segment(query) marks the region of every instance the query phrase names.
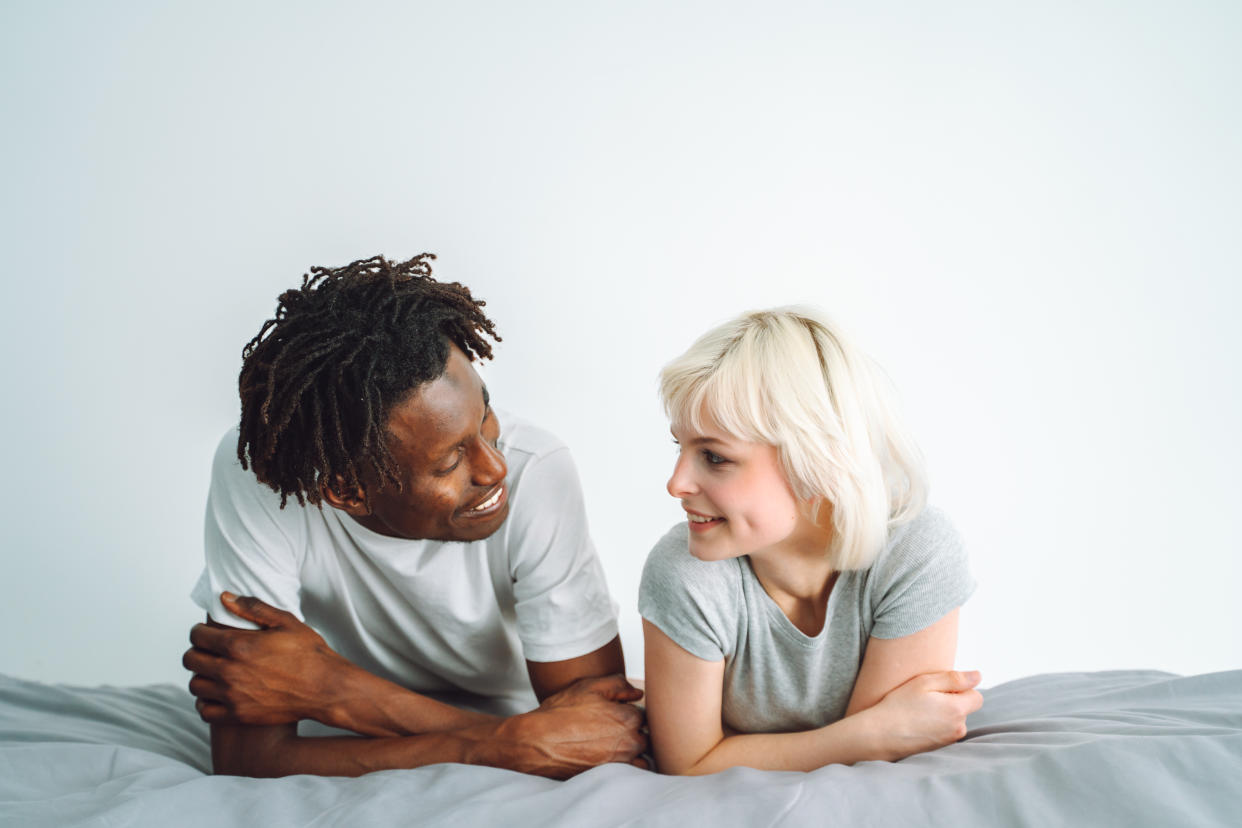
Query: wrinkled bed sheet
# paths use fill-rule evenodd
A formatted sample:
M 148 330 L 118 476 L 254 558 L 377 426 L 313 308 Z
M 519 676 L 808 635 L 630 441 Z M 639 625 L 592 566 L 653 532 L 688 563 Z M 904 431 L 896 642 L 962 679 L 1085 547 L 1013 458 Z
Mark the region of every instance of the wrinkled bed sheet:
M 1145 670 L 1038 675 L 985 690 L 985 707 L 969 719 L 970 733 L 957 744 L 895 763 L 870 762 L 803 773 L 757 771 L 743 767 L 700 779 L 666 777 L 619 764 L 601 767 L 562 783 L 502 770 L 451 764 L 376 773 L 357 779 L 299 776 L 269 781 L 209 776 L 208 728 L 197 718 L 188 691 L 174 685 L 86 688 L 36 683 L 0 676 L 0 826 L 155 825 L 200 826 L 263 825 L 573 825 L 956 825 L 1242 825 L 1242 670 L 1187 677 Z

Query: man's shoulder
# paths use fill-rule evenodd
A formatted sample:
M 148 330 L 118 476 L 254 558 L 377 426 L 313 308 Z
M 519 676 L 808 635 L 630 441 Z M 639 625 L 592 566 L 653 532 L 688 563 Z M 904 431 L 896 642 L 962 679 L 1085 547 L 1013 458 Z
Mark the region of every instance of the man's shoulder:
M 232 427 L 223 434 L 214 453 L 208 502 L 209 516 L 224 522 L 245 521 L 252 532 L 254 527 L 271 523 L 291 538 L 303 536 L 306 521 L 321 510 L 306 507 L 291 496 L 282 508 L 280 494 L 259 480 L 251 469 L 242 467 L 237 450 L 239 434 L 238 427 Z
M 222 484 L 233 488 L 241 486 L 248 487 L 252 486 L 257 487 L 261 486 L 253 472 L 242 467 L 238 454 L 239 428 L 235 426 L 225 431 L 218 443 L 213 456 L 212 467 L 212 478 L 213 488 Z
M 507 459 L 511 462 L 515 461 L 524 462 L 544 457 L 562 451 L 567 451 L 567 445 L 551 432 L 522 417 L 502 409 L 494 409 L 501 426 L 500 443 Z

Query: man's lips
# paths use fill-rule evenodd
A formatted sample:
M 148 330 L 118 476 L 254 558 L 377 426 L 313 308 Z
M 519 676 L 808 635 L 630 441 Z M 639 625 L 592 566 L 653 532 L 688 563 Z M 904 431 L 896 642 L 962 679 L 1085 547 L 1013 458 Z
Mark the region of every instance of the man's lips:
M 507 502 L 507 487 L 501 482 L 481 500 L 476 504 L 462 511 L 463 515 L 470 518 L 484 517 L 492 515 L 502 509 Z

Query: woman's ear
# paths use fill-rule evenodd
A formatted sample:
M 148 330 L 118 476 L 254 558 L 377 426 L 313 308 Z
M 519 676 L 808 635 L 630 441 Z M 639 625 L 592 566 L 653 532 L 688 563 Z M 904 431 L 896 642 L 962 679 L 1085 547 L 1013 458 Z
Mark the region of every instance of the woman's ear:
M 367 503 L 365 489 L 360 485 L 350 486 L 341 474 L 336 474 L 328 477 L 321 481 L 320 490 L 323 500 L 332 506 L 356 517 L 369 515 L 370 511 Z
M 816 496 L 805 501 L 807 505 L 807 516 L 819 528 L 831 532 L 834 528 L 832 519 L 834 510 L 833 505 L 826 497 Z

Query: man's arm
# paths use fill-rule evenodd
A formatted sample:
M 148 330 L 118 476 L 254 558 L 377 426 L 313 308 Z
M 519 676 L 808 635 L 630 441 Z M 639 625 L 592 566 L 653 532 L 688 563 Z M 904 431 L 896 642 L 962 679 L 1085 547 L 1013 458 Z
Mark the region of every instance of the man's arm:
M 614 675 L 624 675 L 625 669 L 624 657 L 620 637 L 617 636 L 597 650 L 579 657 L 555 662 L 539 662 L 527 661 L 527 667 L 532 687 L 540 702 L 583 678 Z M 635 691 L 632 697 L 624 701 L 637 701 L 642 695 L 640 691 Z
M 190 638 L 193 647 L 183 656 L 183 665 L 195 674 L 189 684 L 202 718 L 212 724 L 278 725 L 310 719 L 363 735 L 378 737 L 403 736 L 459 729 L 491 720 L 489 715 L 462 710 L 423 696 L 361 669 L 331 649 L 314 630 L 291 614 L 256 599 L 223 594 L 221 600 L 227 610 L 262 627 L 260 631 L 242 630 L 209 622 L 192 627 Z
M 619 676 L 566 683 L 600 664 L 612 664 L 621 652 L 617 641 L 581 658 L 532 667 L 532 678 L 545 691 L 555 690 L 536 711 L 506 720 L 461 710 L 420 695 L 364 671 L 331 650 L 313 630 L 293 616 L 255 599 L 225 595 L 221 599 L 228 610 L 261 626 L 261 631 L 240 630 L 212 624 L 197 624 L 190 635 L 194 646 L 182 660 L 195 675 L 190 684 L 203 718 L 212 724 L 213 762 L 216 772 L 253 776 L 269 776 L 302 773 L 356 775 L 374 770 L 451 761 L 491 765 L 562 778 L 608 761 L 632 762 L 647 742 L 638 731 L 642 715 L 627 703 L 642 695 Z M 378 738 L 309 738 L 296 735 L 296 720 L 309 718 Z
M 415 767 L 443 762 L 485 765 L 562 779 L 607 762 L 643 763 L 635 758 L 647 743 L 637 732 L 643 718 L 634 706 L 608 701 L 625 690 L 616 679 L 596 679 L 579 682 L 530 713 L 492 721 L 453 731 L 391 738 L 298 737 L 295 724 L 264 726 L 212 725 L 212 756 L 215 773 L 265 778 L 303 773 L 330 776 L 356 776 L 378 770 Z

